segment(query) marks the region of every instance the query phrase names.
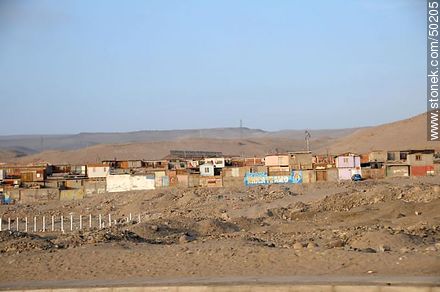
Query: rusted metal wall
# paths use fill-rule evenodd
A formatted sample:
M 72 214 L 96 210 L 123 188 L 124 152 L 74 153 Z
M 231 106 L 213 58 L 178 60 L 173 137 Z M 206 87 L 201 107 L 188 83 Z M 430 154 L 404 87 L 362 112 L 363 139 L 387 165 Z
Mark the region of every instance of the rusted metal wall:
M 428 165 L 426 166 L 411 166 L 410 171 L 410 175 L 413 176 L 421 176 L 434 175 L 434 166 L 432 165 Z

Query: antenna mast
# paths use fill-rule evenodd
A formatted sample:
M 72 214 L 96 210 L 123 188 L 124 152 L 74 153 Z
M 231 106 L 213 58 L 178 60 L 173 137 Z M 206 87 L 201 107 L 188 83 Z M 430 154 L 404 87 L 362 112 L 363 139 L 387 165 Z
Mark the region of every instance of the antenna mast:
M 306 150 L 309 151 L 310 151 L 310 140 L 311 136 L 310 132 L 306 130 L 305 133 L 305 134 Z

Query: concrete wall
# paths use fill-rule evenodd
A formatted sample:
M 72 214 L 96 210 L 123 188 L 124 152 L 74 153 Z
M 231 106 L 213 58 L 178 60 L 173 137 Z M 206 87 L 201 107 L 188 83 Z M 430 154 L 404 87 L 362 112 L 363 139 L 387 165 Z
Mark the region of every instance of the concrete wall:
M 200 175 L 192 174 L 188 176 L 188 186 L 191 187 L 196 187 L 200 186 Z
M 57 189 L 20 189 L 20 203 L 32 203 L 45 201 L 54 200 L 58 200 L 60 197 L 60 191 Z
M 409 176 L 409 166 L 405 165 L 387 165 L 386 168 L 386 176 L 391 177 L 396 177 Z
M 222 177 L 217 177 L 211 176 L 213 177 L 200 177 L 199 181 L 199 185 L 203 187 L 222 187 L 223 185 Z
M 70 190 L 60 190 L 60 200 L 63 201 L 78 200 L 83 199 L 85 194 L 83 189 L 74 189 Z
M 370 168 L 362 168 L 362 177 L 366 179 L 381 179 L 385 177 L 385 168 L 372 169 Z
M 238 187 L 243 186 L 244 182 L 244 178 L 242 177 L 223 177 L 223 186 L 226 187 Z
M 130 176 L 131 189 L 129 190 L 148 190 L 155 189 L 155 180 L 151 175 L 150 177 L 146 176 Z
M 327 169 L 327 181 L 332 182 L 337 181 L 338 179 L 338 173 L 336 168 L 331 168 Z
M 65 186 L 68 188 L 73 188 L 77 189 L 78 188 L 82 188 L 83 184 L 83 180 L 78 179 L 76 180 L 66 180 L 65 182 Z
M 104 180 L 85 180 L 84 183 L 84 187 L 83 185 L 85 196 L 88 196 L 97 194 L 101 194 L 106 192 L 106 181 Z
M 312 183 L 316 182 L 316 172 L 313 170 L 304 170 L 302 171 L 303 177 L 303 183 Z
M 177 174 L 177 186 L 180 187 L 188 187 L 188 183 L 189 179 L 188 180 L 189 175 L 187 174 Z
M 126 174 L 121 175 L 109 175 L 106 180 L 107 184 L 106 183 L 106 188 L 108 192 L 120 192 L 136 190 L 146 190 L 155 189 L 155 180 L 150 177 L 144 176 L 134 176 Z

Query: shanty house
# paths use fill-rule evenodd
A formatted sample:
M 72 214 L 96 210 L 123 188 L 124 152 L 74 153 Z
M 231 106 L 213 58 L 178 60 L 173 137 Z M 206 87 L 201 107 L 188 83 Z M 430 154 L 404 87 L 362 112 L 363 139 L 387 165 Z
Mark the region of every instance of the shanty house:
M 104 178 L 108 176 L 110 172 L 110 168 L 108 165 L 100 164 L 91 164 L 87 165 L 87 176 L 90 178 Z
M 215 168 L 213 164 L 209 163 L 206 163 L 199 166 L 200 174 L 202 176 L 214 176 L 215 174 Z
M 408 152 L 410 153 L 407 155 L 407 161 L 410 166 L 410 176 L 419 176 L 434 175 L 434 150 L 413 150 Z
M 361 169 L 360 156 L 352 153 L 346 153 L 336 157 L 336 166 L 338 173 L 338 180 L 350 180 L 353 175 L 356 174 L 361 174 Z

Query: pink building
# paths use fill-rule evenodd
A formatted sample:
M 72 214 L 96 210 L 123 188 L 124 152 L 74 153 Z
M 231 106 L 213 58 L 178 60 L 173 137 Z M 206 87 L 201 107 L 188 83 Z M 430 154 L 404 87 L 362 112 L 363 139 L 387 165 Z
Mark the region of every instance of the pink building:
M 346 153 L 336 157 L 336 167 L 338 171 L 338 180 L 351 180 L 351 177 L 355 174 L 360 174 L 361 176 L 361 160 L 359 155 L 351 153 Z

